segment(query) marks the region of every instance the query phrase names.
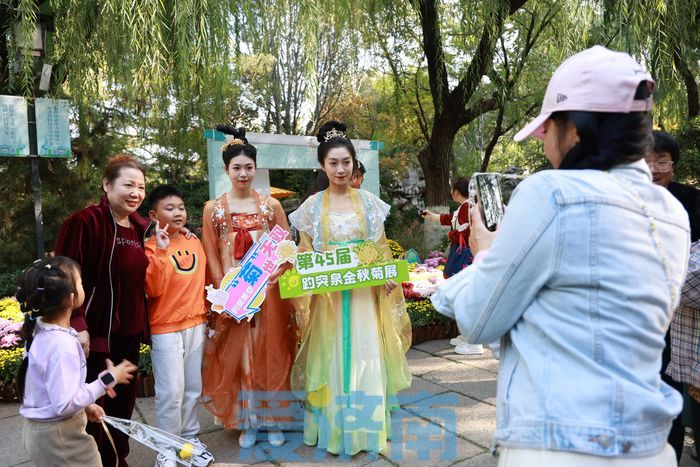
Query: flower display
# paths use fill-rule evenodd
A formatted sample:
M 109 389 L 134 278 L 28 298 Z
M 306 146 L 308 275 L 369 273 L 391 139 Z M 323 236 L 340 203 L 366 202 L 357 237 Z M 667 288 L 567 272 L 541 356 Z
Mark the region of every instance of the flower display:
M 13 347 L 15 348 L 4 349 L 0 349 L 0 385 L 12 385 L 14 382 L 23 358 L 23 347 Z
M 20 309 L 20 305 L 18 301 L 13 297 L 7 297 L 0 299 L 0 319 L 8 320 L 12 322 L 18 323 L 24 321 L 24 316 Z
M 389 239 L 387 243 L 392 253 L 393 258 L 396 259 L 402 259 L 406 256 L 406 252 L 401 245 L 397 242 Z
M 16 322 L 1 318 L 0 319 L 0 348 L 8 348 L 19 345 L 21 342 L 21 338 L 19 334 L 23 326 L 23 322 Z
M 442 270 L 429 266 L 425 263 L 415 267 L 414 270 L 409 272 L 410 282 L 407 284 L 411 284 L 410 289 L 417 297 L 415 298 L 427 298 L 431 296 L 445 279 L 444 278 Z M 413 296 L 409 298 L 414 298 Z

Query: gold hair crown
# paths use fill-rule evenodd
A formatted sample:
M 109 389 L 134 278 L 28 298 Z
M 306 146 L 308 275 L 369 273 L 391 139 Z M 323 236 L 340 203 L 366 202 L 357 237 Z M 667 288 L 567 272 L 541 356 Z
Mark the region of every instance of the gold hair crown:
M 242 146 L 246 144 L 242 139 L 237 138 L 233 138 L 224 144 L 221 149 L 222 152 L 232 146 L 240 145 Z
M 325 136 L 324 139 L 326 142 L 333 138 L 334 138 L 338 137 L 347 139 L 346 134 L 343 132 L 334 128 L 328 131 L 327 131 Z

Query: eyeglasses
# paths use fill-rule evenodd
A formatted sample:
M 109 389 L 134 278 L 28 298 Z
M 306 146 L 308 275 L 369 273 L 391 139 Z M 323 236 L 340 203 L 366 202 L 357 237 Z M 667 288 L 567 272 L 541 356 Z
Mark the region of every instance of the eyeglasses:
M 659 172 L 667 172 L 671 170 L 673 166 L 673 161 L 652 161 L 646 160 L 647 163 L 650 168 L 655 168 Z

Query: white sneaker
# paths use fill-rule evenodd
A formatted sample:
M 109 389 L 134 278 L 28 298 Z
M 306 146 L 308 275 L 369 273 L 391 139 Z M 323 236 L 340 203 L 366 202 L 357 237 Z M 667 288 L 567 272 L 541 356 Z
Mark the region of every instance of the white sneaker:
M 279 429 L 277 430 L 272 430 L 268 431 L 268 442 L 274 447 L 281 447 L 285 443 L 286 439 L 284 433 Z
M 257 431 L 253 429 L 247 429 L 242 431 L 239 437 L 239 446 L 244 449 L 247 449 L 252 447 L 255 445 L 257 436 Z
M 156 459 L 155 466 L 156 467 L 177 467 L 177 463 L 175 460 L 168 458 L 162 454 L 158 454 Z
M 455 347 L 455 353 L 462 355 L 480 355 L 484 353 L 483 345 L 479 344 L 462 344 Z
M 207 446 L 201 441 L 196 437 L 191 437 L 193 438 L 189 438 L 189 440 L 192 444 L 196 445 L 205 451 L 207 450 Z
M 467 341 L 460 335 L 459 335 L 456 337 L 451 339 L 450 341 L 450 345 L 455 346 L 455 347 L 460 345 L 467 344 Z

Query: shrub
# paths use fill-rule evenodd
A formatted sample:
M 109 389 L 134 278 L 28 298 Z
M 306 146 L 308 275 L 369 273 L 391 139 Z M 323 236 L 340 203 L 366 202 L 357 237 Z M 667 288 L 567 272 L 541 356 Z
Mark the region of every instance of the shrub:
M 13 270 L 11 271 L 7 271 L 0 273 L 0 296 L 14 296 L 16 292 L 17 288 L 17 281 L 21 274 L 22 274 L 22 270 Z

